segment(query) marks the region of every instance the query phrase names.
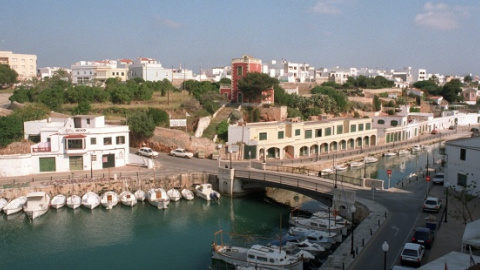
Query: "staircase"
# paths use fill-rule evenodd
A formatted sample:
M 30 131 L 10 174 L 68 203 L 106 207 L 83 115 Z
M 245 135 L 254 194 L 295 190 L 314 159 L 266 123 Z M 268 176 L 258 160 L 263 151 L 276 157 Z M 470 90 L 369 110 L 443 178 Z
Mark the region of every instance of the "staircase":
M 236 110 L 236 108 L 234 107 L 229 107 L 225 106 L 211 121 L 210 124 L 205 130 L 203 133 L 203 137 L 205 137 L 213 140 L 214 136 L 216 135 L 216 131 L 217 127 L 222 121 L 227 120 L 230 115 L 232 111 Z

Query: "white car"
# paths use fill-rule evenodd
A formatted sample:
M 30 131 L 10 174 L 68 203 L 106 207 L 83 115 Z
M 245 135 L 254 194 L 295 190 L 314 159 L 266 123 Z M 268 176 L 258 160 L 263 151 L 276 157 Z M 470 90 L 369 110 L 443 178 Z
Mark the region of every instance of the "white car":
M 148 147 L 141 147 L 137 152 L 138 155 L 140 155 L 148 157 L 153 157 L 155 158 L 159 156 L 159 153 L 155 151 Z
M 437 173 L 432 180 L 433 184 L 444 184 L 444 173 Z
M 170 154 L 172 156 L 176 157 L 191 158 L 193 157 L 193 153 L 189 152 L 184 149 L 180 148 L 178 148 L 176 149 L 171 151 Z
M 415 264 L 419 266 L 421 265 L 421 261 L 424 256 L 425 252 L 425 247 L 419 244 L 411 243 L 406 243 L 401 254 L 401 256 L 400 260 L 402 264 L 406 263 L 410 263 Z

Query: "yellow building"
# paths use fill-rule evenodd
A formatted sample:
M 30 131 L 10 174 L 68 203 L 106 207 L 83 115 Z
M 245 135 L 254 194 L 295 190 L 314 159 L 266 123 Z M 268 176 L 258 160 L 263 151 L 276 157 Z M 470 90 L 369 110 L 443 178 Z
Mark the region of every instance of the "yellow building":
M 264 153 L 267 152 L 266 158 L 286 159 L 290 159 L 327 153 L 340 153 L 349 150 L 373 146 L 377 144 L 377 130 L 372 128 L 372 120 L 369 118 L 336 118 L 334 119 L 302 122 L 297 119 L 289 119 L 285 121 L 250 123 L 242 125 L 230 126 L 228 132 L 228 144 L 233 150 L 237 145 L 241 154 L 244 159 L 256 159 L 260 160 L 264 158 Z
M 37 68 L 37 56 L 30 54 L 15 54 L 10 51 L 0 51 L 0 64 L 6 64 L 10 66 L 14 70 L 18 73 L 18 80 L 21 81 L 36 78 L 37 74 L 36 70 Z

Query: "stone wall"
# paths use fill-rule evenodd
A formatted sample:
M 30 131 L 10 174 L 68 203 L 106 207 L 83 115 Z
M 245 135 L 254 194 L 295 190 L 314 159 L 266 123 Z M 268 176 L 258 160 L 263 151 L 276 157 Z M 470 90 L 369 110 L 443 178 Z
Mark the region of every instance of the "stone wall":
M 183 148 L 196 154 L 199 150 L 205 151 L 205 156 L 208 157 L 215 151 L 216 144 L 212 141 L 207 138 L 196 138 L 191 136 L 184 131 L 172 129 L 156 127 L 154 136 L 146 144 L 153 149 L 157 151 L 167 153 L 174 149 L 179 148 Z

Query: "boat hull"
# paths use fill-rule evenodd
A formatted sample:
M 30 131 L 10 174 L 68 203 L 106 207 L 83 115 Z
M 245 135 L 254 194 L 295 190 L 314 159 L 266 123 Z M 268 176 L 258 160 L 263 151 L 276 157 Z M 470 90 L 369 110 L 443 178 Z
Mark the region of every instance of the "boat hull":
M 72 196 L 67 198 L 66 206 L 70 208 L 73 209 L 79 208 L 82 204 L 82 201 L 80 197 L 76 195 L 74 195 Z

